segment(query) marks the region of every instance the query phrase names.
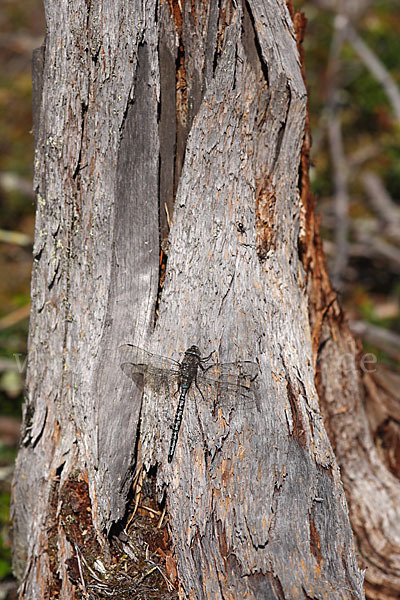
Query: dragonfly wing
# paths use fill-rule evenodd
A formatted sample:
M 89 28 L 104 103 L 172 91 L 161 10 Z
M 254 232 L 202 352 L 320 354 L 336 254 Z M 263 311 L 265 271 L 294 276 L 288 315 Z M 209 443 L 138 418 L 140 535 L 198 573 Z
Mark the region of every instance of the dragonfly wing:
M 150 365 L 154 368 L 160 370 L 172 371 L 173 372 L 179 371 L 179 363 L 172 359 L 155 354 L 136 346 L 132 344 L 123 344 L 120 348 L 124 358 L 132 364 L 141 365 Z
M 225 381 L 230 383 L 237 382 L 241 385 L 248 387 L 251 382 L 255 380 L 259 372 L 259 367 L 257 363 L 250 361 L 237 361 L 239 362 L 225 363 L 216 363 L 207 368 L 203 373 L 205 378 L 215 381 L 221 382 Z
M 161 369 L 152 365 L 131 363 L 126 362 L 121 365 L 122 371 L 139 386 L 142 387 L 147 385 L 157 391 L 164 387 L 164 388 L 169 386 L 169 384 L 177 384 L 179 380 L 179 371 L 173 370 Z
M 137 386 L 143 387 L 144 375 L 144 370 L 138 368 L 144 365 L 138 365 L 131 363 L 126 362 L 121 364 L 121 369 L 125 375 L 134 381 Z
M 235 363 L 217 363 L 211 366 L 197 378 L 203 392 L 204 387 L 208 397 L 213 397 L 213 400 L 221 403 L 229 399 L 230 402 L 234 401 L 248 404 L 255 400 L 255 390 L 254 382 L 259 372 L 259 368 L 258 364 L 251 361 L 239 361 Z

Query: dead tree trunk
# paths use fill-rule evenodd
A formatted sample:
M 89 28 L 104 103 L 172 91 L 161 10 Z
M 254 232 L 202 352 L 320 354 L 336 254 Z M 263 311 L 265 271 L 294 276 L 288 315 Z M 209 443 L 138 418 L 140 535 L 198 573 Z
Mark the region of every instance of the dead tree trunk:
M 62 3 L 46 2 L 47 33 L 45 45 L 35 56 L 35 162 L 37 202 L 27 394 L 22 436 L 13 489 L 14 564 L 21 583 L 21 598 L 98 598 L 114 593 L 114 597 L 153 598 L 142 586 L 151 569 L 133 577 L 130 570 L 139 561 L 126 548 L 138 547 L 127 519 L 132 513 L 132 490 L 146 471 L 157 484 L 156 498 L 166 505 L 173 555 L 163 545 L 167 571 L 173 577 L 176 561 L 181 598 L 363 598 L 363 578 L 357 566 L 349 517 L 338 466 L 320 414 L 318 391 L 326 409 L 350 496 L 355 464 L 347 457 L 332 409 L 352 386 L 361 391 L 356 367 L 347 378 L 329 370 L 339 364 L 345 338 L 354 365 L 356 349 L 344 326 L 324 269 L 307 186 L 306 96 L 291 17 L 283 0 L 195 3 L 121 1 L 105 4 L 74 0 Z M 259 362 L 256 403 L 223 409 L 207 407 L 195 390 L 189 396 L 174 461 L 166 462 L 175 397 L 136 387 L 120 370 L 122 343 L 131 342 L 172 358 L 195 342 L 206 356 L 214 350 L 221 361 L 251 360 Z M 360 405 L 346 412 L 340 413 L 355 421 Z M 115 523 L 125 528 L 117 539 Z

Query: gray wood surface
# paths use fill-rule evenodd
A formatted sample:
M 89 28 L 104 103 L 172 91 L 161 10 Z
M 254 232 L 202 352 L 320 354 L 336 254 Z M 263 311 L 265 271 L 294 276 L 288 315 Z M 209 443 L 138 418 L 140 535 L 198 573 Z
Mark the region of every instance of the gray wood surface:
M 74 553 L 58 520 L 62 501 L 59 491 L 71 473 L 87 473 L 93 516 L 99 537 L 123 516 L 135 466 L 138 433 L 140 434 L 139 463 L 156 465 L 160 498 L 165 493 L 183 598 L 364 598 L 340 473 L 320 415 L 313 365 L 305 274 L 297 252 L 300 221 L 299 170 L 307 100 L 289 13 L 283 0 L 254 0 L 244 4 L 184 4 L 180 20 L 167 4 L 116 1 L 104 5 L 76 0 L 57 4 L 45 2 L 48 32 L 42 61 L 35 60 L 35 156 L 37 206 L 28 376 L 23 443 L 17 460 L 13 494 L 15 571 L 24 577 L 21 598 L 45 598 L 57 578 L 61 579 L 61 598 L 74 598 L 64 561 Z M 119 346 L 131 342 L 173 358 L 195 342 L 205 355 L 215 350 L 221 360 L 256 359 L 260 366 L 255 405 L 233 407 L 229 412 L 213 411 L 191 392 L 186 408 L 175 457 L 171 465 L 166 462 L 175 398 L 140 391 L 121 373 L 120 364 L 125 358 Z M 156 318 L 159 289 L 159 243 L 167 237 L 166 203 L 171 208 L 171 195 L 177 187 L 167 252 L 167 274 Z M 57 570 L 46 550 L 50 542 L 57 545 Z M 186 90 L 176 85 L 172 71 L 180 63 L 176 80 L 182 83 L 184 67 Z M 179 62 L 178 40 L 184 49 L 184 61 Z

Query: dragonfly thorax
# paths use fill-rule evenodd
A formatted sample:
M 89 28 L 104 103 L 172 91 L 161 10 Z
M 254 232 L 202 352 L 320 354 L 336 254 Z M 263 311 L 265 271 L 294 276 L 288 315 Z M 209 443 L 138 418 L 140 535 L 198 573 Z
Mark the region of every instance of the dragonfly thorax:
M 183 387 L 189 388 L 193 380 L 197 379 L 196 378 L 198 368 L 201 361 L 201 354 L 199 349 L 197 346 L 193 345 L 186 351 L 182 361 L 180 364 L 180 382 Z
M 200 350 L 196 345 L 192 345 L 189 349 L 186 350 L 185 355 L 190 356 L 196 357 L 199 359 L 201 358 L 201 354 Z

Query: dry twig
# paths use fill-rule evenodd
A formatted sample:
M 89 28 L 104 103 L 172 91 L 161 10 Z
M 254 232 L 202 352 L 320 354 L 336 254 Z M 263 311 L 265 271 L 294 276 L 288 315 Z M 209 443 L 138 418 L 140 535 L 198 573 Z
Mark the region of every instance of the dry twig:
M 385 66 L 359 36 L 348 20 L 346 19 L 345 35 L 367 68 L 382 86 L 392 106 L 396 119 L 400 122 L 400 93 L 398 87 Z
M 386 227 L 389 234 L 398 239 L 400 239 L 400 210 L 393 201 L 386 189 L 381 179 L 375 174 L 371 172 L 367 172 L 363 174 L 362 180 L 364 187 L 372 208 Z

